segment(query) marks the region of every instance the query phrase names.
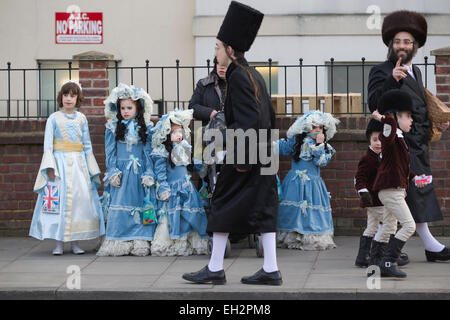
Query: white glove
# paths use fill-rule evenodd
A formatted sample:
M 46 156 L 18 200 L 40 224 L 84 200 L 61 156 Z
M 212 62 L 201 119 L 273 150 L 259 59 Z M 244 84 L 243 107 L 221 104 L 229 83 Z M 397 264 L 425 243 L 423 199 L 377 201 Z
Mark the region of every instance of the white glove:
M 120 173 L 113 175 L 110 179 L 110 184 L 115 187 L 120 187 L 121 181 L 121 173 Z
M 153 177 L 149 176 L 143 176 L 142 179 L 142 185 L 146 186 L 147 187 L 151 187 L 155 182 Z

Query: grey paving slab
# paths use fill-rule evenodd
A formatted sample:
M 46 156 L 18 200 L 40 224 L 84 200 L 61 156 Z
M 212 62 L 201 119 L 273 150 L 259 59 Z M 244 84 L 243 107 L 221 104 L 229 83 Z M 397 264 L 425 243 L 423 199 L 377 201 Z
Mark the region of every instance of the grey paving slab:
M 58 275 L 67 273 L 67 268 L 70 266 L 78 266 L 79 268 L 83 268 L 92 262 L 92 260 L 79 260 L 81 259 L 73 260 L 58 260 L 57 257 L 52 257 L 45 260 L 17 260 L 9 264 L 1 269 L 1 273 L 17 274 L 26 273 L 33 273 L 37 274 L 42 273 L 46 273 Z
M 117 291 L 119 287 L 121 291 L 128 291 L 148 290 L 159 276 L 152 275 L 138 275 L 124 274 L 92 275 L 87 275 L 82 273 L 80 279 L 80 289 L 72 289 L 65 284 L 63 284 L 57 291 L 83 291 L 98 290 Z
M 171 262 L 169 261 L 136 261 L 132 262 L 120 261 L 121 262 L 113 261 L 104 261 L 100 262 L 96 262 L 89 265 L 83 269 L 83 275 L 103 275 L 101 274 L 110 275 L 130 274 L 133 275 L 158 275 L 164 272 L 169 266 Z
M 55 245 L 53 240 L 40 241 L 30 238 L 0 238 L 0 299 L 24 298 L 37 299 L 242 299 L 398 299 L 406 298 L 415 299 L 450 299 L 450 262 L 430 263 L 426 262 L 421 238 L 413 237 L 402 250 L 408 253 L 411 263 L 402 268 L 409 276 L 402 280 L 381 278 L 380 289 L 369 289 L 365 269 L 357 268 L 353 265 L 359 242 L 359 237 L 335 237 L 337 248 L 325 251 L 308 251 L 284 249 L 277 249 L 278 265 L 283 276 L 283 285 L 278 287 L 245 285 L 240 282 L 242 276 L 251 275 L 262 267 L 265 259 L 256 257 L 256 252 L 245 243 L 232 244 L 231 256 L 223 261 L 228 283 L 222 286 L 192 284 L 180 278 L 183 273 L 197 271 L 209 263 L 209 256 L 163 257 L 148 256 L 144 257 L 125 256 L 121 257 L 97 257 L 94 250 L 99 241 L 80 242 L 82 248 L 89 251 L 84 255 L 74 255 L 68 252 L 70 247 L 66 244 L 66 252 L 62 257 L 50 255 Z M 71 290 L 65 285 L 68 278 L 67 267 L 73 265 L 81 267 L 81 290 Z M 443 237 L 439 239 L 442 243 L 450 244 L 450 238 Z
M 360 277 L 356 276 L 347 274 L 336 274 L 311 274 L 308 279 L 303 289 L 327 289 L 331 290 L 338 289 L 346 289 L 350 290 L 363 289 L 367 289 L 367 278 L 366 274 L 361 273 Z M 396 285 L 392 282 L 387 282 L 383 284 L 384 288 L 394 289 Z
M 26 272 L 14 273 L 4 272 L 0 272 L 0 288 L 4 289 L 7 288 L 23 289 L 28 288 L 51 288 L 56 289 L 67 280 L 68 274 L 64 272 L 56 273 L 44 273 Z

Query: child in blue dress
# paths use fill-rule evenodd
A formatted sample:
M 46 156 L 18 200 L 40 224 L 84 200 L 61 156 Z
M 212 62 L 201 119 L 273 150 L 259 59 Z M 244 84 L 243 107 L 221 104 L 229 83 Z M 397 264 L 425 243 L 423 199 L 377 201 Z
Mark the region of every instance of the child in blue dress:
M 314 250 L 324 250 L 336 247 L 332 237 L 334 232 L 330 202 L 330 196 L 320 175 L 320 168 L 327 165 L 336 151 L 326 142 L 334 136 L 339 119 L 333 118 L 331 114 L 315 111 L 310 111 L 301 117 L 297 118 L 293 125 L 288 129 L 287 140 L 279 139 L 278 144 L 279 154 L 292 156 L 292 167 L 283 181 L 279 209 L 277 227 L 278 231 L 277 240 L 280 246 L 291 249 Z
M 152 145 L 152 156 L 154 163 L 154 169 L 157 182 L 156 192 L 158 200 L 158 224 L 151 248 L 152 255 L 163 256 L 176 256 L 198 254 L 206 254 L 208 238 L 206 231 L 207 219 L 201 198 L 190 179 L 187 167 L 191 162 L 191 146 L 187 141 L 190 134 L 189 124 L 192 119 L 193 109 L 182 111 L 178 110 L 170 112 L 162 117 L 153 130 Z
M 31 223 L 29 235 L 40 240 L 47 239 L 55 239 L 57 243 L 52 255 L 62 255 L 64 251 L 64 242 L 71 242 L 71 251 L 75 254 L 85 253 L 78 245 L 78 240 L 86 240 L 98 238 L 105 233 L 102 210 L 97 190 L 101 185 L 99 177 L 101 172 L 94 156 L 86 116 L 75 109 L 81 106 L 82 94 L 81 86 L 76 82 L 68 81 L 61 88 L 57 100 L 60 110 L 50 115 L 46 123 L 44 141 L 44 152 L 41 164 L 34 187 L 34 192 L 39 194 Z
M 105 116 L 110 119 L 106 122 L 105 142 L 106 164 L 107 171 L 104 178 L 105 184 L 104 201 L 108 201 L 105 205 L 106 229 L 106 238 L 96 255 L 101 256 L 117 256 L 126 255 L 145 256 L 150 254 L 150 242 L 153 238 L 156 227 L 155 223 L 144 224 L 143 216 L 145 196 L 154 205 L 156 204 L 154 185 L 153 163 L 150 157 L 151 151 L 151 129 L 153 125 L 150 120 L 153 103 L 150 97 L 143 89 L 131 87 L 121 83 L 118 87 L 114 88 L 109 96 L 105 101 Z

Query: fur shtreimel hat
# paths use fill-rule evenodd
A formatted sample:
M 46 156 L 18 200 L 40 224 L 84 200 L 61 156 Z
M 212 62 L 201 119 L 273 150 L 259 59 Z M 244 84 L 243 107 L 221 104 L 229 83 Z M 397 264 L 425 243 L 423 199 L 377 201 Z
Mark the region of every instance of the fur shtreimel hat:
M 389 112 L 412 111 L 412 100 L 409 94 L 398 89 L 394 89 L 386 92 L 381 96 L 378 108 L 379 113 L 382 114 Z
M 370 141 L 371 134 L 374 132 L 382 132 L 384 124 L 377 120 L 373 119 L 372 118 L 368 124 L 366 131 L 366 136 L 369 141 Z
M 336 131 L 336 126 L 340 123 L 339 119 L 334 118 L 330 113 L 323 113 L 317 110 L 309 111 L 302 116 L 297 118 L 296 120 L 287 131 L 287 139 L 303 133 L 307 133 L 313 129 L 313 126 L 323 125 L 326 132 L 327 140 L 329 140 L 335 135 Z
M 425 44 L 427 36 L 427 23 L 423 15 L 416 12 L 410 11 L 403 10 L 397 11 L 391 13 L 385 17 L 383 22 L 382 29 L 382 38 L 387 47 L 389 43 L 398 32 L 408 32 L 412 34 L 415 39 L 419 44 L 419 47 L 421 47 Z
M 104 99 L 105 109 L 105 117 L 106 117 L 114 121 L 117 121 L 118 104 L 120 99 L 131 99 L 134 101 L 140 100 L 142 106 L 144 110 L 144 121 L 147 126 L 153 126 L 153 123 L 151 121 L 151 117 L 153 109 L 153 102 L 150 96 L 141 88 L 135 88 L 133 85 L 129 86 L 120 82 L 119 85 L 111 91 L 111 93 L 105 101 Z
M 226 44 L 231 46 L 236 51 L 241 52 L 245 52 L 249 50 L 256 37 L 264 16 L 262 13 L 248 6 L 232 0 L 218 33 L 217 38 Z

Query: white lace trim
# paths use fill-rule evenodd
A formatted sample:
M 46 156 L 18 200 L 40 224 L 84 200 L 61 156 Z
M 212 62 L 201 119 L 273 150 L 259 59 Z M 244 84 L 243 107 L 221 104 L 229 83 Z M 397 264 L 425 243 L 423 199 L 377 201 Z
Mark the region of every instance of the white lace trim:
M 169 154 L 164 145 L 160 145 L 158 147 L 154 148 L 153 149 L 151 155 L 152 156 L 158 156 L 166 158 L 170 157 L 169 156 Z
M 153 129 L 152 144 L 152 149 L 158 148 L 162 143 L 166 141 L 168 135 L 171 131 L 171 123 L 177 124 L 183 126 L 184 135 L 184 139 L 188 140 L 190 136 L 190 130 L 189 125 L 193 117 L 193 109 L 186 110 L 177 110 L 171 111 L 163 116 L 155 126 Z
M 150 253 L 150 245 L 148 241 L 147 240 L 143 240 L 137 239 L 138 240 L 133 240 L 133 248 L 130 253 L 134 256 L 148 256 Z
M 133 245 L 133 241 L 111 240 L 104 240 L 98 252 L 97 251 L 97 256 L 120 256 L 129 255 L 132 249 Z
M 151 244 L 151 252 L 153 256 L 186 256 L 196 254 L 207 254 L 207 245 L 208 239 L 201 239 L 196 231 L 192 231 L 187 235 L 185 235 L 177 239 L 171 239 L 169 233 L 169 221 L 167 215 L 163 215 L 160 219 L 155 234 L 154 239 Z
M 125 99 L 130 98 L 135 101 L 138 100 L 142 100 L 144 105 L 143 104 L 144 112 L 144 121 L 147 126 L 154 126 L 151 120 L 151 116 L 153 111 L 153 102 L 150 96 L 141 88 L 136 88 L 133 86 L 129 86 L 120 82 L 119 85 L 111 91 L 111 93 L 108 98 L 104 100 L 105 108 L 105 117 L 112 120 L 117 121 L 117 103 L 119 99 Z
M 334 242 L 332 234 L 301 234 L 297 232 L 293 231 L 277 231 L 277 243 L 279 247 L 283 248 L 304 250 L 307 251 L 326 250 L 336 248 L 336 244 Z
M 326 131 L 327 140 L 330 140 L 335 135 L 336 131 L 336 126 L 341 122 L 336 118 L 335 118 L 329 113 L 323 113 L 317 110 L 309 111 L 301 117 L 297 117 L 296 121 L 290 127 L 287 132 L 287 139 L 303 133 L 307 133 L 312 130 L 313 126 L 323 125 Z

